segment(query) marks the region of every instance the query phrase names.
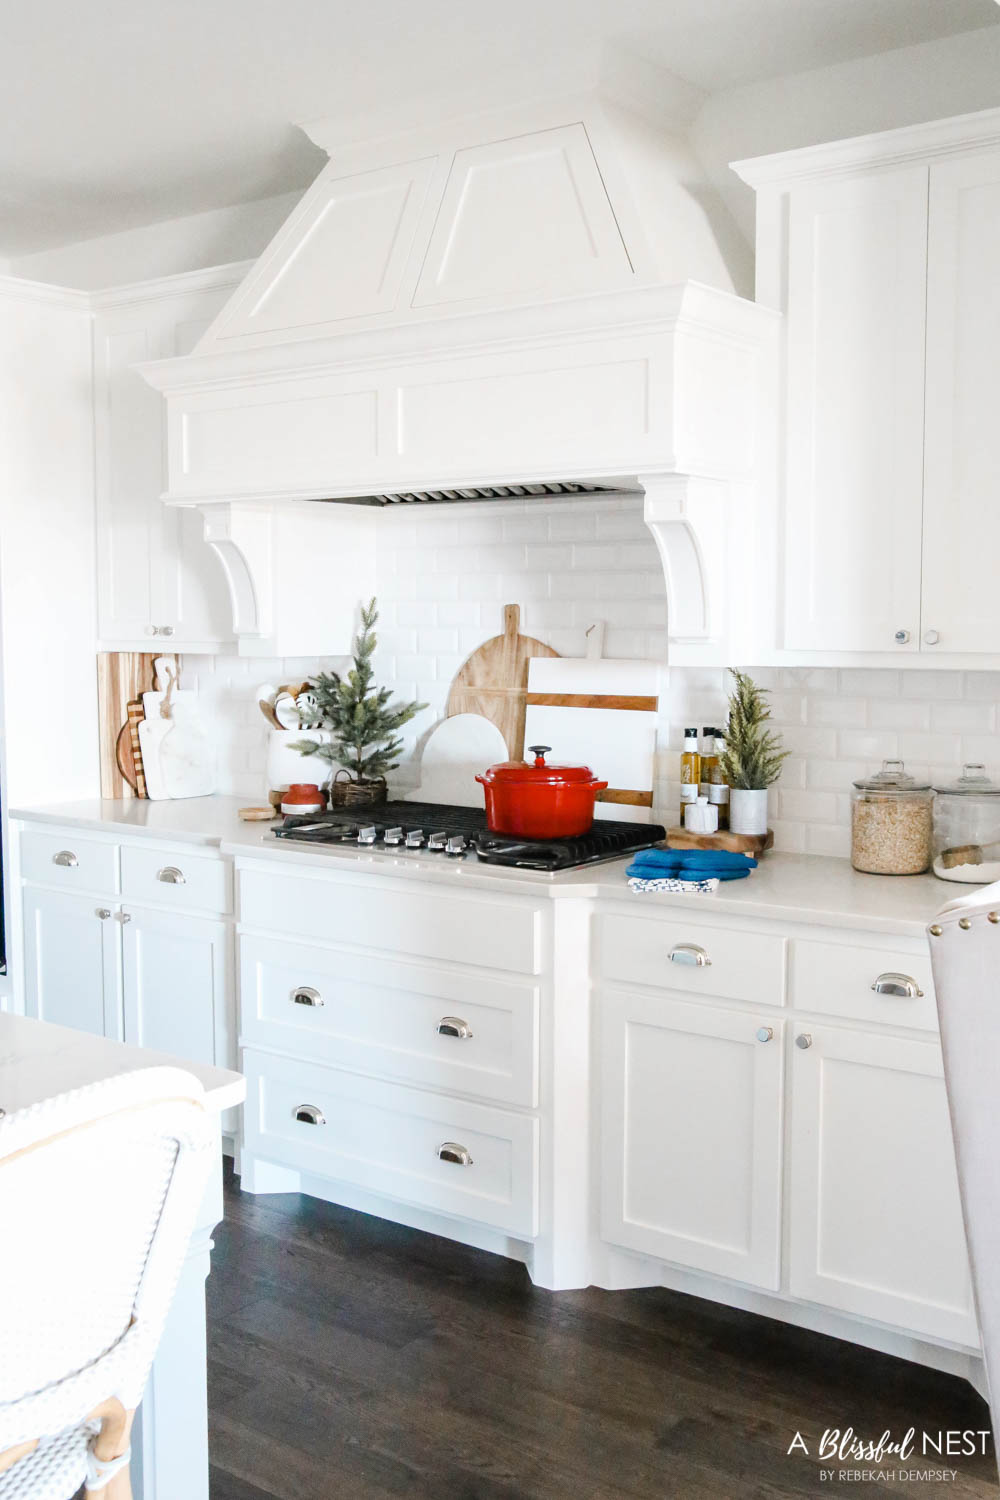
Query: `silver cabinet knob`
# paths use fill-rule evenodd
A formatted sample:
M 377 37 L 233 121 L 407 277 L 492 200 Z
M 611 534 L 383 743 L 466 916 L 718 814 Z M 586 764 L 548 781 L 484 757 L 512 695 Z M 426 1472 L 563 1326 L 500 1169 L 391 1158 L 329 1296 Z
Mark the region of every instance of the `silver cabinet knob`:
M 78 867 L 79 862 L 75 853 L 69 850 L 60 850 L 52 856 L 52 861 L 54 865 L 65 867 L 74 868 Z
M 795 1040 L 795 1044 L 799 1049 L 806 1050 L 812 1046 L 812 1035 L 807 1033 L 802 1033 L 797 1036 Z
M 923 638 L 925 644 L 930 645 L 936 645 L 940 640 L 940 635 L 938 631 L 932 629 L 925 632 Z
M 311 986 L 303 985 L 297 987 L 291 991 L 291 999 L 293 1003 L 316 1008 L 323 1007 L 325 1003 L 323 998 L 319 991 Z
M 668 955 L 669 962 L 677 964 L 702 967 L 711 965 L 711 960 L 705 949 L 698 945 L 690 944 L 676 944 Z
M 443 1016 L 437 1025 L 436 1030 L 439 1035 L 463 1039 L 471 1038 L 473 1034 L 471 1029 L 467 1022 L 460 1018 L 453 1016 Z
M 165 637 L 171 637 L 174 633 L 174 627 L 171 625 L 164 625 L 159 628 L 159 634 Z
M 473 1159 L 470 1152 L 466 1147 L 454 1142 L 446 1141 L 437 1148 L 437 1156 L 442 1161 L 463 1166 L 469 1166 L 473 1164 Z
M 870 987 L 874 993 L 907 998 L 918 998 L 923 997 L 923 992 L 916 981 L 911 977 L 901 973 L 887 972 L 878 976 Z
M 123 924 L 131 922 L 132 918 L 131 914 L 124 911 L 118 914 L 118 920 Z
M 174 866 L 167 866 L 159 870 L 156 877 L 159 882 L 177 885 L 182 885 L 186 883 L 186 878 L 180 869 Z
M 906 644 L 910 642 L 911 638 L 911 631 L 904 629 L 900 629 L 895 632 L 894 639 L 898 644 Z
M 95 914 L 100 920 L 105 920 L 111 917 L 111 910 L 107 908 L 97 908 Z
M 296 1106 L 293 1110 L 293 1116 L 296 1121 L 316 1126 L 326 1125 L 326 1119 L 319 1107 L 307 1103 Z
M 773 1039 L 774 1032 L 772 1027 L 768 1026 L 763 1026 L 757 1029 L 756 1034 L 757 1041 L 761 1043 L 766 1043 Z

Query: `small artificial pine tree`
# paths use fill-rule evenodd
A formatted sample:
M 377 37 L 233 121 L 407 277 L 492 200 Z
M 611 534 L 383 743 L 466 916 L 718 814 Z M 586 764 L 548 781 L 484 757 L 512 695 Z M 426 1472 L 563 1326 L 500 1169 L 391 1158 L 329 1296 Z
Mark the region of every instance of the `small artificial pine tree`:
M 353 667 L 344 677 L 335 672 L 321 674 L 309 685 L 322 715 L 322 727 L 334 732 L 332 743 L 320 743 L 314 740 L 296 741 L 290 747 L 305 755 L 314 754 L 346 769 L 353 780 L 360 782 L 382 779 L 399 765 L 397 757 L 403 745 L 397 731 L 427 705 L 416 701 L 404 704 L 390 704 L 390 689 L 372 687 L 372 661 L 377 643 L 375 628 L 378 618 L 376 598 L 361 608 L 361 629 L 355 641 Z
M 765 700 L 766 690 L 759 687 L 749 675 L 735 668 L 729 668 L 736 686 L 729 699 L 729 716 L 725 750 L 720 759 L 722 772 L 731 788 L 742 790 L 760 790 L 768 788 L 779 778 L 783 761 L 789 753 L 781 748 L 780 737 L 765 727 L 771 711 Z

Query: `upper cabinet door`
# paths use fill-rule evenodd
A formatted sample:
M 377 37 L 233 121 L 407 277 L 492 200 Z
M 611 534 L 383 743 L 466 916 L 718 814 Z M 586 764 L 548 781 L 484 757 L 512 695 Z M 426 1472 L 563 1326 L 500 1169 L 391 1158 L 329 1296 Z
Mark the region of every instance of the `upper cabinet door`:
M 922 626 L 924 652 L 1000 652 L 1000 591 L 997 587 L 997 558 L 1000 551 L 1000 506 L 997 501 L 1000 457 L 1000 152 L 994 151 L 932 164 L 930 176 L 927 324 L 927 381 Z
M 927 195 L 927 167 L 920 164 L 847 179 L 824 179 L 797 187 L 790 194 L 787 358 L 785 525 L 785 648 L 802 650 L 913 651 L 919 649 Z
M 229 286 L 106 307 L 96 312 L 94 332 L 95 409 L 95 458 L 99 531 L 99 633 L 103 649 L 148 649 L 149 638 L 169 635 L 171 647 L 215 649 L 233 638 L 223 571 L 202 536 L 200 515 L 166 506 L 160 498 L 166 487 L 164 402 L 132 367 L 138 362 L 188 353 L 226 298 Z

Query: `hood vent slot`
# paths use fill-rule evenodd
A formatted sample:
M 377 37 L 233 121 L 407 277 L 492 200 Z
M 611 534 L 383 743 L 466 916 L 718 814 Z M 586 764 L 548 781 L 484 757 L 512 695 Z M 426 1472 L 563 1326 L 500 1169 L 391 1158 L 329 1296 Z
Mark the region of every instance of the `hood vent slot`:
M 543 498 L 618 493 L 621 487 L 588 483 L 553 481 L 553 482 L 464 487 L 464 488 L 384 493 L 349 498 L 338 503 L 358 503 L 384 506 L 402 504 L 433 504 L 516 498 Z

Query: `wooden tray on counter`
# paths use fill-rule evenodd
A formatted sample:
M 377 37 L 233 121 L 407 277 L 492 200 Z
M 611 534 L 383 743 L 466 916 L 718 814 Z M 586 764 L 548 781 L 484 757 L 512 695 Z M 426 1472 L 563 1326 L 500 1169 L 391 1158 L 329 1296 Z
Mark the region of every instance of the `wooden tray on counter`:
M 679 826 L 667 829 L 666 842 L 667 847 L 677 849 L 697 849 L 720 850 L 747 854 L 758 858 L 772 847 L 774 842 L 774 831 L 769 829 L 764 835 L 746 835 L 722 831 L 710 833 L 698 833 Z

